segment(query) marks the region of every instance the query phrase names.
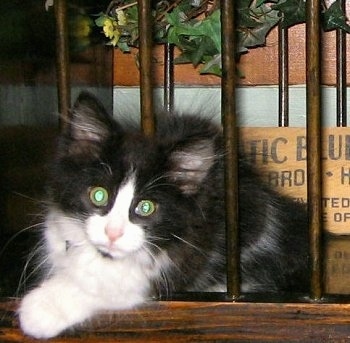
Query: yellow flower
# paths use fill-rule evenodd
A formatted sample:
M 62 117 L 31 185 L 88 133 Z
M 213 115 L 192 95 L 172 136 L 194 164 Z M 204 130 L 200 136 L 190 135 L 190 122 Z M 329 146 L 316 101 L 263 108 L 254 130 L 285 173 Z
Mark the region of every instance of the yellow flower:
M 71 34 L 75 37 L 79 38 L 88 37 L 91 32 L 92 21 L 89 17 L 82 15 L 78 15 L 74 20 L 72 24 Z
M 118 25 L 125 26 L 127 23 L 127 18 L 123 10 L 117 10 L 116 13 L 117 17 Z
M 106 37 L 110 39 L 112 39 L 114 36 L 115 26 L 117 26 L 117 23 L 111 19 L 106 17 L 103 23 L 103 31 Z
M 118 44 L 120 37 L 122 33 L 119 27 L 127 24 L 127 19 L 123 11 L 121 10 L 120 10 L 116 12 L 116 16 L 117 18 L 115 19 L 106 15 L 102 15 L 95 21 L 97 25 L 97 26 L 102 27 L 105 36 L 111 40 L 108 44 L 115 46 Z
M 121 34 L 119 30 L 117 29 L 113 31 L 113 39 L 111 39 L 110 44 L 114 46 L 114 48 L 117 44 L 119 40 Z

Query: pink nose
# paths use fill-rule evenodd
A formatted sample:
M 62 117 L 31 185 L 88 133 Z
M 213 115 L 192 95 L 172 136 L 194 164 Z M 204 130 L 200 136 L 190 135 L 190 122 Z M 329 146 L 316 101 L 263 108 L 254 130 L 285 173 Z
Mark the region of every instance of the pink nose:
M 124 232 L 122 228 L 120 227 L 115 226 L 110 224 L 107 224 L 106 228 L 105 226 L 105 232 L 108 238 L 111 242 L 113 242 L 117 240 L 122 236 L 123 236 Z

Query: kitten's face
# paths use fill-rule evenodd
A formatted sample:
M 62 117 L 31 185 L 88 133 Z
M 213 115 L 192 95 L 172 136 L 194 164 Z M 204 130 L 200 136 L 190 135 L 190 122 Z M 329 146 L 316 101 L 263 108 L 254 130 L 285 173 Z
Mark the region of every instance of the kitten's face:
M 87 241 L 105 256 L 113 258 L 122 258 L 144 248 L 149 249 L 153 234 L 157 230 L 157 226 L 165 207 L 162 203 L 162 197 L 157 194 L 164 192 L 168 185 L 164 185 L 163 177 L 156 176 L 161 173 L 159 166 L 154 165 L 151 151 L 152 147 L 147 145 L 146 139 L 136 150 L 144 149 L 143 154 L 148 154 L 148 163 L 140 162 L 133 151 L 135 144 L 130 149 L 128 140 L 125 136 L 125 144 L 118 145 L 116 141 L 100 147 L 100 156 L 96 158 L 88 158 L 66 157 L 60 163 L 60 177 L 55 180 L 60 184 L 55 185 L 57 201 L 64 213 L 78 219 L 82 223 Z M 172 193 L 182 196 L 175 188 Z
M 197 192 L 214 162 L 214 145 L 212 137 L 206 138 L 203 133 L 198 137 L 191 133 L 190 139 L 185 135 L 186 127 L 166 127 L 163 133 L 153 139 L 149 139 L 134 131 L 125 131 L 106 114 L 101 107 L 90 99 L 82 97 L 76 105 L 70 126 L 61 139 L 57 157 L 54 167 L 51 185 L 51 193 L 54 203 L 68 216 L 79 219 L 87 241 L 95 247 L 102 255 L 117 259 L 126 257 L 142 249 L 155 256 L 167 249 L 174 239 L 185 240 L 188 233 L 198 222 L 198 218 L 203 218 L 200 207 L 194 201 Z M 72 232 L 72 241 L 74 241 L 74 232 Z

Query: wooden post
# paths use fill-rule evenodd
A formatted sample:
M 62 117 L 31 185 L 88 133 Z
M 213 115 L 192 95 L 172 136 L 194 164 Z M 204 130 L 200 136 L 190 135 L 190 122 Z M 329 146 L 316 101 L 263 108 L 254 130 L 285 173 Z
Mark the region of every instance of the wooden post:
M 69 112 L 71 99 L 70 92 L 70 79 L 69 56 L 68 34 L 67 11 L 67 7 L 66 0 L 55 0 L 54 4 L 56 21 L 56 58 L 58 97 L 58 109 L 61 116 L 60 119 L 60 127 L 62 128 L 69 119 Z
M 310 240 L 311 287 L 310 294 L 311 298 L 315 300 L 320 300 L 322 293 L 322 266 L 321 245 L 322 223 L 322 207 L 321 203 L 322 191 L 321 158 L 321 110 L 320 101 L 321 97 L 320 86 L 320 0 L 309 0 L 306 2 L 307 10 L 306 33 L 306 74 L 307 96 L 307 141 L 308 199 L 309 218 Z
M 152 60 L 152 45 L 153 47 L 152 33 L 151 4 L 150 0 L 139 0 L 138 4 L 139 10 L 139 23 L 140 47 L 139 51 L 140 67 L 140 92 L 141 114 L 141 126 L 145 135 L 153 135 L 155 131 L 155 119 L 153 107 L 153 103 Z
M 234 5 L 232 0 L 221 0 L 221 22 L 222 26 L 221 30 L 222 50 L 222 78 L 221 82 L 222 98 L 222 120 L 224 132 L 225 148 L 225 186 L 226 194 L 225 198 L 226 208 L 227 256 L 227 294 L 228 298 L 235 299 L 239 297 L 240 293 L 239 262 L 238 218 L 238 170 L 237 166 L 238 156 L 238 140 L 235 105 L 235 81 L 236 69 L 235 65 L 234 22 Z

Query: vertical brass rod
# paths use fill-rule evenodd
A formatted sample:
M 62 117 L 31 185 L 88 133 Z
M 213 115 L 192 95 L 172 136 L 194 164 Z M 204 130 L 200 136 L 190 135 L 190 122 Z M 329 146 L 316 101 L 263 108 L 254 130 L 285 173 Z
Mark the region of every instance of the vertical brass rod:
M 321 132 L 320 87 L 320 0 L 308 0 L 306 3 L 307 8 L 306 31 L 306 64 L 307 108 L 307 164 L 308 176 L 307 180 L 308 192 L 309 225 L 310 235 L 310 254 L 311 280 L 310 297 L 315 300 L 321 299 L 322 293 L 322 269 L 321 246 L 322 222 L 322 213 L 321 202 L 322 190 L 321 167 L 321 140 L 320 136 Z
M 164 53 L 164 108 L 166 112 L 171 113 L 173 109 L 174 103 L 174 46 L 171 44 L 165 44 Z
M 347 72 L 347 67 L 346 44 L 346 34 L 342 29 L 337 29 L 336 32 L 336 117 L 336 122 L 338 127 L 347 127 L 347 88 L 346 90 L 347 82 L 346 78 Z M 343 10 L 345 11 L 345 1 L 343 0 L 342 3 Z
M 68 34 L 67 11 L 67 7 L 66 0 L 58 0 L 54 2 L 56 25 L 56 70 L 57 76 L 58 98 L 58 110 L 61 116 L 60 123 L 61 129 L 69 119 L 69 112 L 71 100 L 70 87 L 70 78 L 69 55 Z
M 152 32 L 151 1 L 149 0 L 139 0 L 138 3 L 139 37 L 139 49 L 140 71 L 140 96 L 141 118 L 141 126 L 144 133 L 150 136 L 154 134 L 155 130 L 155 118 L 153 109 L 152 60 L 152 45 L 153 47 Z
M 237 166 L 238 156 L 238 140 L 235 105 L 235 76 L 236 71 L 235 67 L 234 22 L 234 5 L 232 0 L 221 0 L 221 21 L 222 59 L 222 77 L 221 81 L 222 99 L 222 119 L 226 152 L 225 159 L 225 187 L 226 193 L 225 197 L 226 209 L 227 255 L 227 296 L 233 300 L 239 297 L 240 293 L 239 262 L 239 244 L 238 221 L 238 170 Z
M 278 94 L 279 102 L 279 110 L 278 125 L 281 127 L 285 127 L 289 126 L 289 66 L 288 55 L 289 57 L 288 34 L 288 28 L 282 28 L 280 24 L 279 27 L 278 43 L 279 51 L 279 64 L 278 62 L 279 70 L 279 96 Z

